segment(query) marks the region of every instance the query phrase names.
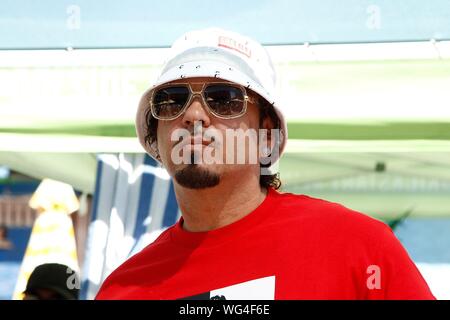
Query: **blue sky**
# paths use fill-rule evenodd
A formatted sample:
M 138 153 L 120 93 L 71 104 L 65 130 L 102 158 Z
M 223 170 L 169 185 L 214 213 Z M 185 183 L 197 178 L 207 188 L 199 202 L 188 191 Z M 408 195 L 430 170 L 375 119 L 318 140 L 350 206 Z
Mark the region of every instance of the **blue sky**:
M 291 1 L 285 0 L 270 1 L 266 0 L 228 1 L 194 0 L 187 1 L 175 0 L 155 1 L 133 0 L 124 1 L 114 0 L 49 0 L 45 1 L 19 0 L 3 0 L 0 4 L 0 49 L 118 47 L 160 47 L 168 46 L 179 36 L 189 30 L 213 26 L 225 28 L 248 35 L 265 44 L 331 43 L 387 41 L 406 41 L 435 39 L 450 39 L 450 0 L 434 0 L 425 2 L 421 0 L 396 1 L 384 0 L 345 0 L 341 1 L 327 0 L 316 1 L 310 0 Z

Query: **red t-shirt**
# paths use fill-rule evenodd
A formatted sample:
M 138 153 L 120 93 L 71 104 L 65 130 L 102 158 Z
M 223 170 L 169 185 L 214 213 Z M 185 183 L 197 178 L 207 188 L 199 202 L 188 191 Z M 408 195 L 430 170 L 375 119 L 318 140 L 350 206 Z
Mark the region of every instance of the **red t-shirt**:
M 387 225 L 382 222 L 337 204 L 303 195 L 279 192 L 269 188 L 268 195 L 261 205 L 242 219 L 224 227 L 208 232 L 187 232 L 182 227 L 183 219 L 160 235 L 158 239 L 116 269 L 105 281 L 96 299 L 234 299 L 435 299 L 427 284 L 405 250 Z

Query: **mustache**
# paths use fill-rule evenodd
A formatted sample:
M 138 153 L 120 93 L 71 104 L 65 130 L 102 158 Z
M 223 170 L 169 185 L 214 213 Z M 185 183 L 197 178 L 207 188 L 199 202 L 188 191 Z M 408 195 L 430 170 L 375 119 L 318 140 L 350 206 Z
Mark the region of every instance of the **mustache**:
M 173 133 L 171 139 L 173 143 L 172 147 L 178 146 L 178 145 L 182 146 L 189 145 L 202 145 L 207 146 L 212 144 L 217 145 L 219 140 L 218 135 L 222 136 L 221 131 L 208 129 L 207 131 L 204 131 L 202 135 L 196 133 L 192 131 L 191 132 L 187 131 L 181 132 L 174 135 Z

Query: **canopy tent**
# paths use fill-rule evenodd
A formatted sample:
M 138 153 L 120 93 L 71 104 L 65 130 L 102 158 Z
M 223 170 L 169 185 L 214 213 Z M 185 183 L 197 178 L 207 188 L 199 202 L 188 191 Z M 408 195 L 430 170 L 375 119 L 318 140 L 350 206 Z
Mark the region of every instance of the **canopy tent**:
M 280 163 L 281 176 L 286 191 L 305 192 L 342 202 L 347 205 L 380 217 L 394 217 L 410 207 L 413 199 L 421 199 L 422 206 L 415 206 L 414 213 L 420 216 L 446 215 L 450 159 L 450 91 L 450 46 L 442 41 L 438 51 L 429 43 L 347 45 L 285 46 L 268 47 L 278 73 L 280 104 L 286 111 L 289 130 L 289 139 L 286 152 Z M 143 153 L 135 134 L 134 119 L 138 98 L 157 74 L 167 49 L 158 49 L 47 51 L 0 51 L 0 86 L 5 89 L 0 92 L 0 163 L 37 178 L 51 177 L 71 184 L 80 191 L 93 193 L 96 173 L 96 153 Z M 373 186 L 376 163 L 383 163 L 386 171 L 375 176 L 387 188 L 389 184 L 396 184 L 395 202 L 392 193 L 386 194 Z M 347 185 L 352 183 L 366 191 L 366 195 L 350 195 L 350 188 L 331 188 L 332 183 Z M 413 190 L 407 188 L 413 178 L 422 186 Z M 322 191 L 310 184 L 329 181 L 322 185 Z M 397 60 L 399 52 L 411 59 Z M 342 52 L 335 62 L 331 60 L 337 52 Z

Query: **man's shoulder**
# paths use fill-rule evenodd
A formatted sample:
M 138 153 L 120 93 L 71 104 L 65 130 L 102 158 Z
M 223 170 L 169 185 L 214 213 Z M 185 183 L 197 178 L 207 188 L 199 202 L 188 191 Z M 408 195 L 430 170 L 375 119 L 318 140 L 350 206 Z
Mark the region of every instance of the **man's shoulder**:
M 165 230 L 152 242 L 139 252 L 130 257 L 126 260 L 109 275 L 104 282 L 100 291 L 100 293 L 109 287 L 113 283 L 121 282 L 128 283 L 133 283 L 134 279 L 137 274 L 145 274 L 144 268 L 147 268 L 151 264 L 157 264 L 162 256 L 167 252 L 167 246 L 170 245 L 170 236 L 171 230 L 176 226 L 172 226 Z M 101 293 L 98 298 L 102 298 Z
M 277 203 L 277 214 L 280 218 L 283 217 L 290 223 L 312 226 L 323 229 L 332 230 L 336 232 L 345 230 L 345 233 L 353 232 L 353 234 L 370 235 L 390 233 L 389 227 L 382 221 L 368 215 L 368 214 L 349 208 L 342 204 L 319 198 L 303 194 L 285 193 L 280 192 L 277 196 L 279 197 Z
M 134 264 L 139 265 L 144 261 L 141 260 L 147 260 L 154 255 L 159 256 L 160 252 L 164 252 L 167 250 L 167 246 L 170 245 L 171 239 L 171 233 L 175 225 L 168 228 L 161 232 L 161 233 L 158 237 L 139 252 L 134 255 L 127 260 L 121 265 L 124 267 L 129 267 Z

